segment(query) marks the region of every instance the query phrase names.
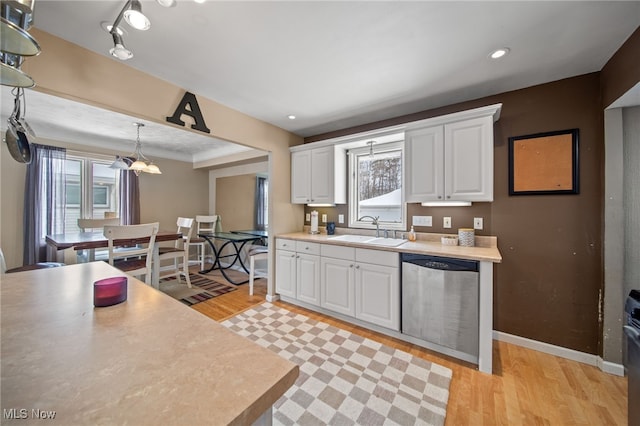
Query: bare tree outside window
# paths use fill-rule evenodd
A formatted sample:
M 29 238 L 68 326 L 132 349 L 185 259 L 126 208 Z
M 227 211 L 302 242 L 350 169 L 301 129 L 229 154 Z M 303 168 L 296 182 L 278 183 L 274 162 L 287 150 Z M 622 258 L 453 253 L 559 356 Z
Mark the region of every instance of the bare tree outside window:
M 357 210 L 358 217 L 367 216 L 379 217 L 381 222 L 402 223 L 402 198 L 401 194 L 402 188 L 402 151 L 398 149 L 369 153 L 362 153 L 357 156 L 357 184 L 358 192 L 357 201 L 358 205 Z

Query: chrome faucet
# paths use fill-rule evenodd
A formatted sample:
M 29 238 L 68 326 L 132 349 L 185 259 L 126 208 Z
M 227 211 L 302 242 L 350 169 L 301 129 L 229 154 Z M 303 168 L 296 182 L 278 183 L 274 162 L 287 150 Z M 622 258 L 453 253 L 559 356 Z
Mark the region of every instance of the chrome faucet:
M 372 219 L 372 224 L 376 226 L 376 237 L 380 238 L 379 231 L 379 216 L 374 217 L 372 216 L 366 215 L 361 217 L 357 220 L 359 221 L 363 219 L 368 218 Z

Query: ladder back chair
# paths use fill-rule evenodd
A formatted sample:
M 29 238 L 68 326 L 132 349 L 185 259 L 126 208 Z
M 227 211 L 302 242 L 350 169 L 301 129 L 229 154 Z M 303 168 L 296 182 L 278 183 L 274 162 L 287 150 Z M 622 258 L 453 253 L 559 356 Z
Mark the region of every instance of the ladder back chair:
M 179 217 L 177 220 L 177 233 L 181 233 L 183 238 L 175 241 L 174 247 L 158 247 L 159 253 L 159 259 L 160 263 L 164 260 L 172 260 L 173 264 L 171 272 L 163 275 L 161 274 L 158 278 L 165 278 L 171 276 L 175 276 L 179 284 L 180 282 L 180 276 L 183 275 L 188 287 L 192 288 L 189 273 L 189 249 L 193 227 L 194 219 Z M 161 264 L 156 267 L 160 268 Z M 179 263 L 182 262 L 182 267 Z
M 77 225 L 81 232 L 88 232 L 96 230 L 103 231 L 105 225 L 120 225 L 120 219 L 116 217 L 112 218 L 98 219 L 83 219 L 81 218 L 77 219 Z M 86 251 L 86 256 L 82 251 L 77 253 L 78 257 L 81 261 L 94 261 L 96 258 L 95 253 L 96 249 L 90 249 Z M 102 254 L 102 260 L 106 260 L 108 254 L 106 250 L 99 250 Z
M 150 285 L 152 284 L 152 260 L 155 243 L 155 239 L 159 228 L 159 222 L 136 225 L 117 225 L 119 226 L 108 225 L 104 227 L 104 235 L 108 240 L 108 244 L 109 264 L 132 276 L 145 276 L 145 282 Z M 133 239 L 149 238 L 148 243 L 143 243 L 136 246 Z M 116 250 L 119 247 L 126 247 L 128 250 L 120 251 Z
M 197 250 L 197 259 L 200 263 L 200 269 L 204 270 L 205 268 L 206 248 L 208 244 L 205 239 L 198 237 L 198 233 L 212 232 L 212 233 L 216 231 L 216 226 L 219 219 L 219 215 L 197 215 L 195 219 L 196 223 L 196 235 L 192 237 L 187 249 L 191 246 L 196 246 Z

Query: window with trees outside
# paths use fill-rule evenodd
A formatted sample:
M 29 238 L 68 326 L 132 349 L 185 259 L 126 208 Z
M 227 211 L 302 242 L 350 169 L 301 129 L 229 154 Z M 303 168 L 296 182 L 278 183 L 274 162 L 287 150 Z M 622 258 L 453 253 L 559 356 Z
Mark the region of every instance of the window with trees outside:
M 403 141 L 377 145 L 373 142 L 366 147 L 349 150 L 350 201 L 349 222 L 350 227 L 375 229 L 372 218 L 378 218 L 380 229 L 392 229 L 405 230 L 406 212 L 402 191 L 402 175 Z
M 65 232 L 79 231 L 77 224 L 77 218 L 90 218 L 99 219 L 104 218 L 105 212 L 119 212 L 119 183 L 120 171 L 109 167 L 114 160 L 110 157 L 103 157 L 71 152 L 67 151 L 65 166 L 65 185 L 66 189 L 65 216 Z

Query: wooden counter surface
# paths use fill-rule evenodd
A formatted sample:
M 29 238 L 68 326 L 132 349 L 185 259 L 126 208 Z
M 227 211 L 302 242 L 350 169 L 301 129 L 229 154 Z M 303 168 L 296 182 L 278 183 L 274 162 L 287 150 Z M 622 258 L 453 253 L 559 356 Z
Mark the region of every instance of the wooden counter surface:
M 298 375 L 298 366 L 240 336 L 183 304 L 133 278 L 128 278 L 128 300 L 118 305 L 101 308 L 93 307 L 93 282 L 101 278 L 124 275 L 104 262 L 90 263 L 1 275 L 1 381 L 3 424 L 43 424 L 36 414 L 55 412 L 55 417 L 43 422 L 47 424 L 76 425 L 119 424 L 142 425 L 250 424 L 257 419 L 294 383 Z
M 451 246 L 443 245 L 440 240 L 441 236 L 450 234 L 426 234 L 422 233 L 418 234 L 418 240 L 413 242 L 407 242 L 397 247 L 379 246 L 368 244 L 332 240 L 330 235 L 324 234 L 310 234 L 307 232 L 294 232 L 296 233 L 279 234 L 276 238 L 282 238 L 296 240 L 356 247 L 397 252 L 413 253 L 448 257 L 497 263 L 501 263 L 502 257 L 497 247 L 497 237 L 489 236 L 476 236 L 476 247 Z M 352 230 L 348 232 L 344 232 L 332 236 L 336 236 L 346 234 L 361 234 Z

